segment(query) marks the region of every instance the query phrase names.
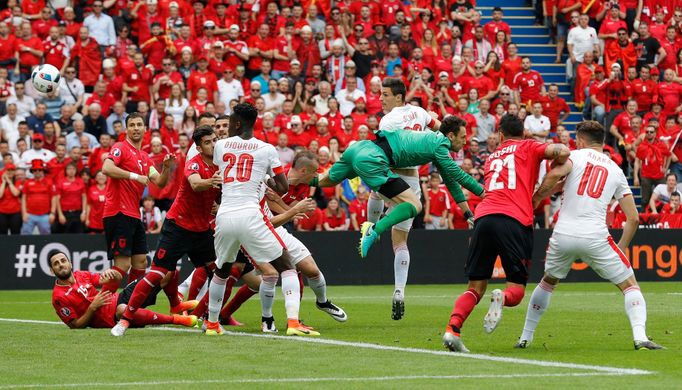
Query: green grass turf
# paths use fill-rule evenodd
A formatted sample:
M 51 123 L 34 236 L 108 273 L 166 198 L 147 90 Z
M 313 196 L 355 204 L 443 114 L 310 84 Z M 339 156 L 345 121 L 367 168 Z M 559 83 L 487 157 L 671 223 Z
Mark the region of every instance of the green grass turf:
M 129 383 L 124 387 L 167 388 L 406 388 L 502 388 L 507 389 L 550 388 L 682 388 L 681 354 L 682 283 L 642 283 L 642 289 L 648 304 L 648 334 L 669 349 L 664 351 L 633 351 L 629 323 L 624 313 L 622 295 L 612 286 L 604 283 L 561 285 L 554 294 L 550 308 L 542 320 L 531 349 L 515 351 L 512 347 L 521 331 L 529 296 L 534 286 L 529 286 L 523 303 L 518 308 L 507 308 L 500 326 L 492 336 L 482 332 L 482 319 L 488 307 L 486 299 L 476 308 L 463 328 L 464 341 L 474 354 L 639 369 L 656 372 L 651 375 L 624 375 L 574 376 L 595 373 L 591 370 L 548 367 L 410 352 L 365 349 L 354 346 L 321 345 L 286 340 L 228 335 L 211 339 L 201 334 L 150 329 L 131 329 L 123 339 L 114 339 L 107 330 L 71 330 L 61 325 L 0 322 L 1 346 L 0 389 L 30 385 L 39 388 L 84 384 L 80 388 L 112 388 L 117 383 Z M 442 351 L 441 337 L 455 297 L 463 291 L 463 286 L 426 286 L 408 286 L 406 293 L 406 317 L 400 321 L 390 320 L 392 287 L 388 286 L 330 286 L 329 297 L 347 311 L 349 320 L 341 325 L 314 308 L 312 291 L 306 289 L 300 317 L 321 332 L 322 338 Z M 50 290 L 38 291 L 0 291 L 0 318 L 59 321 L 50 304 Z M 256 295 L 234 317 L 248 325 L 233 330 L 259 335 L 260 306 Z M 281 296 L 278 291 L 275 314 L 281 333 L 285 318 Z M 165 297 L 161 293 L 156 310 L 167 310 Z M 361 378 L 357 380 L 330 379 L 319 382 L 303 381 L 321 378 Z M 436 378 L 432 376 L 466 376 L 462 378 Z M 512 378 L 494 377 L 500 375 L 519 375 Z M 493 377 L 470 378 L 476 375 Z

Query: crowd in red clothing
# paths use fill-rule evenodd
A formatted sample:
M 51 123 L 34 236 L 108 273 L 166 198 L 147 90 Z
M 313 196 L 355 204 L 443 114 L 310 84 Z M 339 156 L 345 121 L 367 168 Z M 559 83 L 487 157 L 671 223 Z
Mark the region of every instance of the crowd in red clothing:
M 53 225 L 53 231 L 101 230 L 99 202 L 106 179 L 97 174 L 113 143 L 124 136 L 126 113 L 139 112 L 145 116 L 149 130 L 142 142 L 154 165 L 160 165 L 166 153 L 175 153 L 179 165 L 183 163 L 191 142 L 189 137 L 204 112 L 214 116 L 227 115 L 236 102 L 249 102 L 259 110 L 255 136 L 276 146 L 284 165 L 290 164 L 297 149 L 305 148 L 318 154 L 320 171 L 328 170 L 351 142 L 372 138 L 383 114 L 381 100 L 381 83 L 386 77 L 401 78 L 409 88 L 405 101 L 427 108 L 439 117 L 454 113 L 466 120 L 470 146 L 454 158 L 467 172 L 480 177 L 483 160 L 497 146 L 497 122 L 507 112 L 527 119 L 529 134 L 540 140 L 573 143 L 561 124 L 571 110 L 555 85 L 546 85 L 528 58 L 520 56 L 500 7 L 493 9 L 490 22 L 483 24 L 474 2 L 465 0 L 349 0 L 345 1 L 285 0 L 146 0 L 106 2 L 92 0 L 73 7 L 51 8 L 42 0 L 9 0 L 7 9 L 0 11 L 0 120 L 2 161 L 13 185 L 5 185 L 2 202 L 9 215 L 19 214 L 24 223 L 45 210 L 16 209 L 16 201 L 27 195 L 23 190 L 40 169 L 33 160 L 43 161 L 49 182 L 49 206 L 35 226 Z M 339 230 L 358 227 L 366 216 L 364 187 L 357 183 L 344 183 L 338 187 L 315 192 L 322 209 L 297 224 L 299 230 Z M 671 155 L 640 136 L 642 151 L 626 147 L 622 157 L 616 144 L 611 157 L 640 163 L 643 181 L 655 162 L 671 160 L 667 156 L 682 156 L 682 145 L 678 144 Z M 680 110 L 672 106 L 681 67 L 675 61 L 673 81 L 655 84 L 660 92 L 652 94 L 651 111 L 640 128 L 646 128 L 652 120 Z M 26 81 L 34 65 L 50 62 L 64 72 L 59 90 L 41 97 Z M 159 214 L 167 210 L 178 189 L 173 182 L 163 190 L 148 186 L 155 203 L 141 209 L 152 232 Z M 547 0 L 545 17 L 573 11 L 578 0 L 562 0 L 554 4 Z M 662 22 L 680 32 L 679 10 L 667 6 Z M 677 120 L 657 127 L 671 145 L 679 131 Z M 575 73 L 593 87 L 600 76 L 588 76 L 582 67 L 590 58 L 581 55 Z M 601 11 L 588 21 L 601 22 L 607 34 L 622 24 L 603 17 Z M 617 134 L 634 135 L 626 132 L 636 111 L 626 118 L 615 117 Z M 603 56 L 627 71 L 628 55 Z M 458 227 L 457 210 L 449 210 L 447 227 Z M 665 0 L 651 0 L 651 18 L 656 16 Z M 551 135 L 534 129 L 546 116 Z M 630 14 L 630 2 L 621 0 L 622 18 Z M 603 93 L 607 102 L 617 88 L 613 82 Z M 591 1 L 589 16 L 607 2 Z M 76 178 L 66 178 L 69 163 L 75 163 Z M 429 182 L 429 166 L 420 169 L 424 182 Z M 569 38 L 569 52 L 581 45 Z M 431 211 L 444 215 L 435 200 Z M 616 37 L 603 37 L 611 47 Z M 36 134 L 42 137 L 41 145 L 34 144 Z M 430 201 L 425 184 L 425 204 Z M 532 102 L 542 104 L 531 111 Z M 660 30 L 658 19 L 652 31 Z M 615 114 L 617 106 L 605 110 Z

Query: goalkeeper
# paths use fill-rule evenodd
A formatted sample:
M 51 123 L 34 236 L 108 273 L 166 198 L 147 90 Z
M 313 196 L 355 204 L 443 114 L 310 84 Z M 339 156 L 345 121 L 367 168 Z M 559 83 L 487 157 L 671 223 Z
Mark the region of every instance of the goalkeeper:
M 484 189 L 469 175 L 459 168 L 450 156 L 450 151 L 459 152 L 466 143 L 465 121 L 451 115 L 444 119 L 438 132 L 424 132 L 397 130 L 385 130 L 377 132 L 375 141 L 359 141 L 350 146 L 328 172 L 321 176 L 318 183 L 312 182 L 312 186 L 327 187 L 334 186 L 346 179 L 351 179 L 359 176 L 368 186 L 396 204 L 395 208 L 387 215 L 375 224 L 368 222 L 363 223 L 359 250 L 361 257 L 366 257 L 369 249 L 383 232 L 406 219 L 413 218 L 422 210 L 421 202 L 403 179 L 391 171 L 391 168 L 403 168 L 432 163 L 436 166 L 453 198 L 460 207 L 468 221 L 473 221 L 473 214 L 469 208 L 461 188 L 460 184 L 476 195 L 484 197 Z

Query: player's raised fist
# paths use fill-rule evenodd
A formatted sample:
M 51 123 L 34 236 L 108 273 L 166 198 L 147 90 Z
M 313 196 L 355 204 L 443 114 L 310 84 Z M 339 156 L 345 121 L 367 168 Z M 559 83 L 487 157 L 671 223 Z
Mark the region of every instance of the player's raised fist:
M 174 165 L 176 160 L 176 156 L 174 154 L 170 153 L 164 157 L 163 164 L 164 169 L 166 169 L 170 168 Z

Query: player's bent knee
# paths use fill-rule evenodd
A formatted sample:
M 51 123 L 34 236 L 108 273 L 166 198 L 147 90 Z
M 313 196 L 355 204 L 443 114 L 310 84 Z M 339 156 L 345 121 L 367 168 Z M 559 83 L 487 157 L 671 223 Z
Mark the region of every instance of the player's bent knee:
M 244 281 L 248 286 L 251 290 L 255 292 L 258 291 L 262 280 L 261 277 L 254 272 L 250 272 L 248 273 L 243 275 L 242 277 Z
M 623 291 L 631 287 L 635 287 L 639 285 L 638 284 L 634 275 L 633 275 L 621 283 L 617 284 L 617 287 L 622 291 Z
M 547 274 L 545 274 L 543 278 L 543 280 L 547 283 L 551 285 L 557 285 L 560 281 L 560 279 L 553 277 Z
M 317 265 L 312 256 L 308 256 L 302 260 L 296 265 L 296 269 L 302 273 L 308 278 L 318 278 L 320 274 L 320 271 Z

